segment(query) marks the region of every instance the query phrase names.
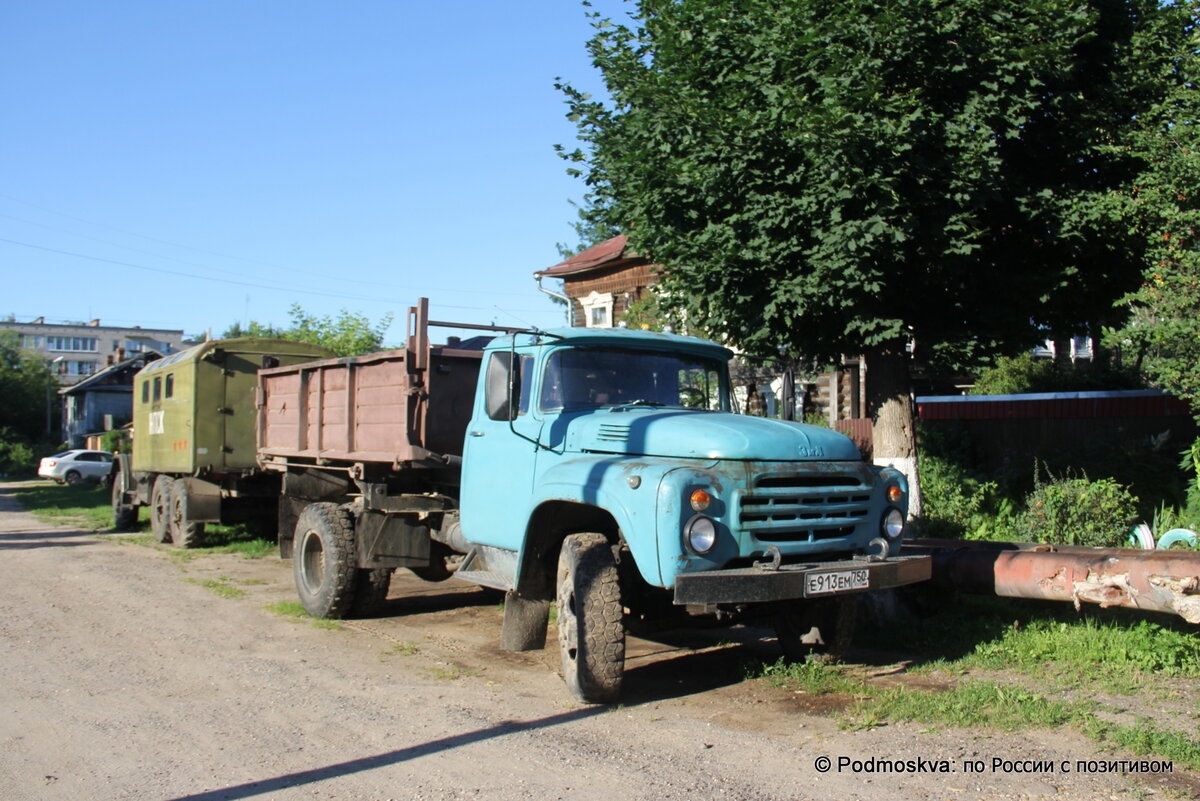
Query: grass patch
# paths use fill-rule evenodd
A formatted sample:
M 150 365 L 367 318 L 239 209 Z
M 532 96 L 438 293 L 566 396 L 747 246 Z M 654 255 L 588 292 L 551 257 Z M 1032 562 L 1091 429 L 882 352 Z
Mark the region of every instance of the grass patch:
M 914 691 L 902 688 L 891 688 L 874 695 L 851 710 L 848 723 L 857 727 L 869 727 L 893 720 L 907 720 L 965 728 L 987 727 L 1010 731 L 1029 728 L 1058 726 L 1077 720 L 1081 713 L 1077 705 L 1053 701 L 1042 695 L 993 682 L 967 681 L 951 689 L 938 692 Z
M 776 662 L 749 669 L 748 678 L 761 678 L 773 686 L 795 692 L 799 691 L 814 695 L 837 694 L 859 694 L 867 692 L 867 686 L 864 681 L 847 673 L 843 666 L 833 663 L 811 660 L 801 663 L 791 663 L 782 658 Z
M 340 622 L 336 620 L 314 618 L 305 611 L 301 603 L 294 601 L 285 601 L 269 604 L 265 608 L 269 611 L 280 616 L 291 619 L 297 622 L 306 621 L 315 628 L 330 630 L 343 630 L 344 628 Z
M 383 652 L 383 656 L 391 656 L 395 655 L 404 656 L 414 656 L 420 653 L 420 649 L 416 644 L 409 641 L 403 641 L 394 644 L 388 649 Z
M 249 538 L 254 535 L 242 534 L 248 538 L 241 539 L 217 538 L 214 542 L 206 529 L 204 542 L 208 543 L 201 547 L 189 549 L 179 549 L 168 546 L 164 546 L 176 560 L 183 562 L 211 555 L 224 554 L 238 555 L 246 559 L 259 559 L 278 554 L 276 543 L 260 538 Z M 235 528 L 239 527 L 215 527 L 216 529 Z M 151 537 L 151 545 L 155 545 Z
M 228 599 L 244 599 L 248 595 L 247 591 L 234 584 L 231 579 L 223 577 L 219 579 L 200 579 L 190 578 L 186 579 L 188 582 L 204 587 L 220 597 Z
M 97 484 L 59 485 L 49 482 L 40 482 L 11 488 L 12 494 L 26 510 L 42 521 L 71 526 L 88 531 L 110 531 L 113 524 L 110 490 Z
M 911 721 L 938 726 L 1014 731 L 1069 725 L 1104 747 L 1171 760 L 1181 767 L 1200 771 L 1200 740 L 1193 730 L 1173 730 L 1168 722 L 1133 718 L 1138 706 L 1128 701 L 1149 689 L 1162 693 L 1168 700 L 1181 694 L 1161 680 L 1200 677 L 1200 641 L 1188 624 L 1166 617 L 1151 619 L 1130 610 L 1087 609 L 1080 615 L 1068 606 L 1017 602 L 996 598 L 961 597 L 935 604 L 933 609 L 878 628 L 865 627 L 860 641 L 916 659 L 912 674 L 935 675 L 945 689 L 887 685 L 860 678 L 852 666 L 816 662 L 760 664 L 745 675 L 785 689 L 814 694 L 845 694 L 856 700 L 838 713 L 846 726 L 867 728 L 897 721 Z M 990 674 L 986 679 L 961 677 L 985 671 Z

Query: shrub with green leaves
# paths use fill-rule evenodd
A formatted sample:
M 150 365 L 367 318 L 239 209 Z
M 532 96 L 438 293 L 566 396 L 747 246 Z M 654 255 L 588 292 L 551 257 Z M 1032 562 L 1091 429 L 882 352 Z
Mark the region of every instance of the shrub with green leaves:
M 1137 521 L 1137 500 L 1126 487 L 1110 478 L 1091 480 L 1085 475 L 1079 478 L 1061 477 L 1039 484 L 1027 497 L 1025 510 L 1016 520 L 1014 533 L 1024 541 L 1107 547 L 1124 546 L 1131 526 Z

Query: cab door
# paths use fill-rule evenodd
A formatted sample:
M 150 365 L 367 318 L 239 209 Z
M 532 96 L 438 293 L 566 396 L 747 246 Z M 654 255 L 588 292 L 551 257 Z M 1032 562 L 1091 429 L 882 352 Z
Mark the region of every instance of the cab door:
M 464 444 L 461 496 L 462 531 L 469 542 L 514 550 L 520 549 L 530 514 L 541 424 L 530 411 L 534 359 L 528 354 L 506 350 L 485 352 L 480 386 Z

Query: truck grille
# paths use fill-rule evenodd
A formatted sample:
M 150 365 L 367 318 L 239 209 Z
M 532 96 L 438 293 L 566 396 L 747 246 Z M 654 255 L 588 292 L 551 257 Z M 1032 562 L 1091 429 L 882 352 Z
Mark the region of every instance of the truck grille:
M 787 475 L 771 474 L 757 477 L 753 487 L 739 496 L 739 512 L 740 529 L 752 533 L 758 540 L 767 542 L 828 540 L 849 536 L 868 516 L 872 489 L 869 476 L 849 473 L 838 475 L 817 475 L 809 474 Z

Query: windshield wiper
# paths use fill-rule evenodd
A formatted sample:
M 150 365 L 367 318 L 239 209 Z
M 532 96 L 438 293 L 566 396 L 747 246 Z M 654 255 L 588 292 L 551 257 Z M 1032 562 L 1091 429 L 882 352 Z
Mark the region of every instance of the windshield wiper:
M 643 399 L 634 399 L 636 400 L 627 401 L 618 405 L 623 406 L 639 406 L 662 407 L 667 405 L 665 403 Z

